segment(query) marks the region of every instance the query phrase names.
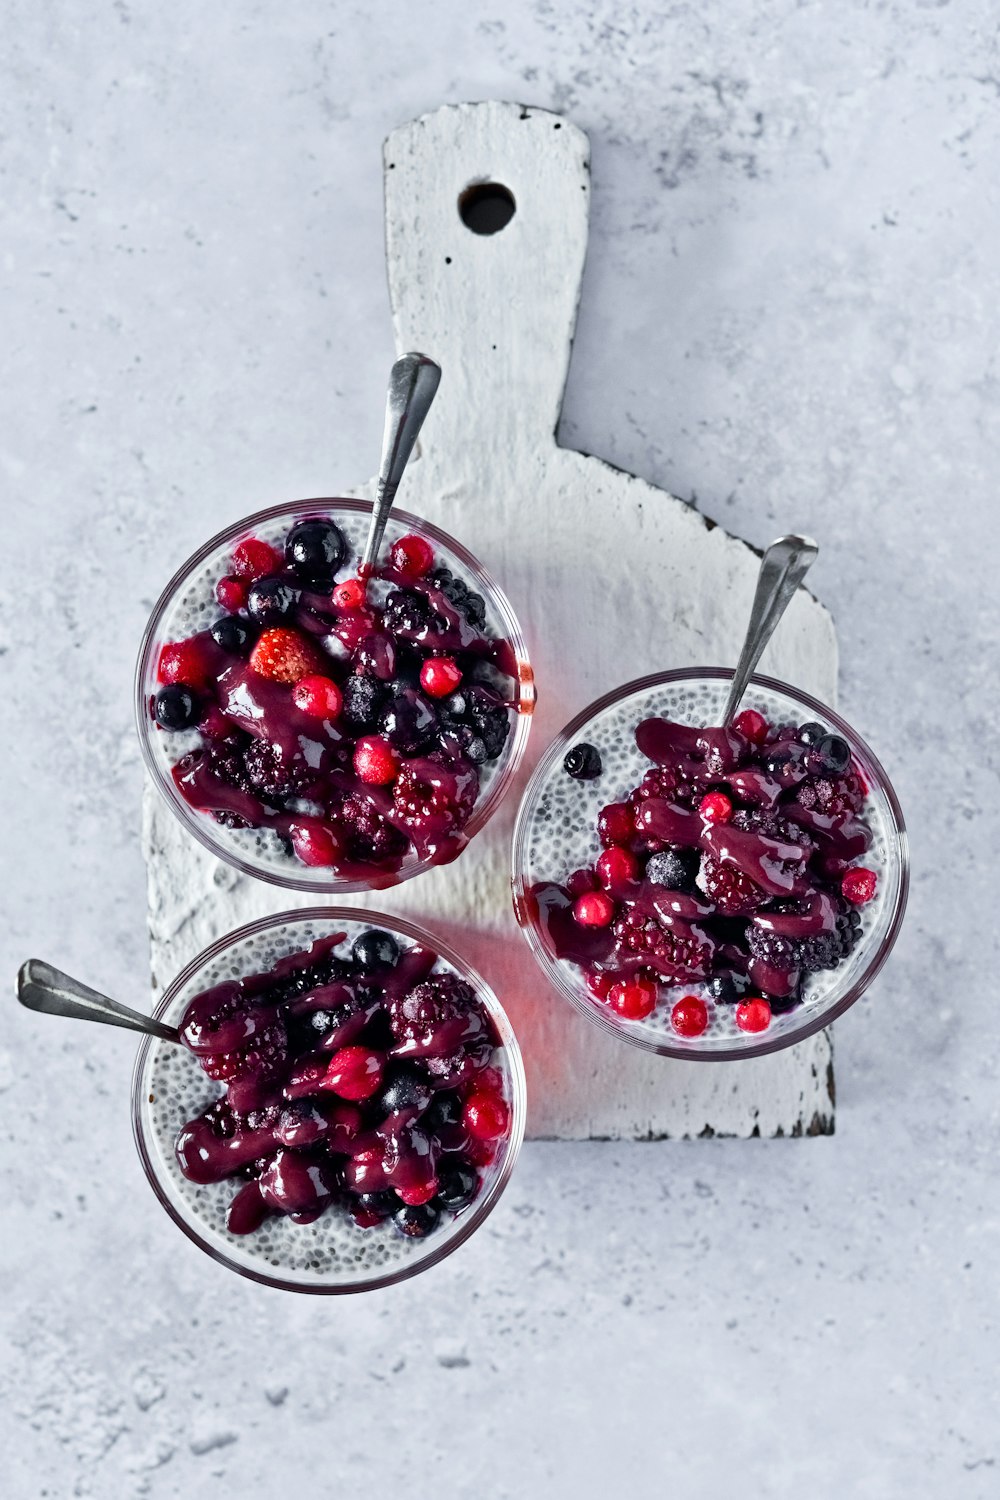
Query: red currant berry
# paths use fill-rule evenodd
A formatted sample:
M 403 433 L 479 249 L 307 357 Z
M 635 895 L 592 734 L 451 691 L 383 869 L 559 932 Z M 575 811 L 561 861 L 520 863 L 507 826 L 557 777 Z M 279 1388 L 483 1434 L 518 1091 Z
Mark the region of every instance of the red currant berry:
M 396 780 L 398 772 L 398 759 L 388 741 L 379 736 L 366 736 L 359 739 L 355 747 L 353 759 L 354 771 L 361 781 L 371 785 L 386 785 Z
M 289 834 L 295 854 L 303 864 L 312 867 L 334 866 L 339 856 L 339 848 L 336 840 L 330 829 L 317 819 L 303 819 L 291 825 Z
M 216 584 L 216 597 L 220 605 L 230 613 L 235 613 L 246 605 L 247 598 L 247 588 L 243 581 L 234 577 L 224 577 Z
M 335 720 L 340 714 L 342 707 L 342 695 L 338 686 L 329 678 L 322 675 L 309 675 L 299 680 L 293 688 L 292 696 L 295 706 L 302 712 L 310 716 L 326 720 Z
M 613 987 L 614 981 L 610 975 L 602 972 L 593 970 L 586 973 L 586 983 L 588 988 L 595 997 L 601 1000 L 607 999 Z
M 735 1018 L 737 1026 L 742 1030 L 749 1033 L 757 1033 L 765 1031 L 770 1026 L 771 1016 L 771 1008 L 769 1003 L 762 998 L 751 998 L 740 1003 L 735 1009 Z
M 496 1094 L 477 1090 L 470 1095 L 466 1101 L 463 1113 L 463 1120 L 469 1135 L 478 1141 L 493 1141 L 505 1135 L 508 1131 L 510 1115 L 508 1106 L 504 1099 Z
M 342 1048 L 334 1054 L 323 1080 L 323 1087 L 348 1100 L 357 1101 L 368 1099 L 378 1090 L 382 1083 L 384 1072 L 384 1060 L 381 1054 L 363 1046 L 351 1045 Z
M 364 583 L 359 578 L 351 578 L 340 583 L 333 590 L 333 602 L 338 609 L 348 612 L 360 610 L 366 602 L 366 591 Z
M 432 657 L 425 661 L 420 672 L 420 684 L 431 697 L 438 698 L 447 697 L 457 689 L 462 680 L 462 671 L 451 657 Z
M 207 687 L 214 680 L 211 666 L 207 660 L 204 645 L 196 636 L 185 640 L 166 644 L 161 650 L 158 663 L 158 674 L 161 681 L 168 684 L 181 682 L 191 687 Z
M 430 1201 L 438 1191 L 439 1184 L 436 1177 L 432 1177 L 427 1183 L 397 1189 L 397 1195 L 406 1206 L 420 1206 Z
M 754 744 L 762 744 L 767 738 L 770 726 L 764 716 L 752 709 L 746 709 L 739 714 L 733 722 L 733 728 L 743 735 Z
M 238 578 L 252 581 L 267 574 L 278 571 L 282 566 L 282 560 L 274 548 L 267 543 L 256 538 L 248 538 L 240 543 L 233 551 L 233 569 Z
M 649 1016 L 655 1008 L 657 999 L 656 985 L 648 980 L 636 979 L 630 981 L 617 983 L 611 989 L 608 996 L 608 1006 L 624 1019 L 633 1020 L 642 1020 Z
M 843 877 L 841 888 L 843 897 L 855 906 L 867 904 L 874 898 L 877 886 L 877 876 L 875 872 L 863 867 L 857 867 L 847 870 Z
M 574 871 L 568 876 L 565 883 L 568 893 L 575 898 L 597 889 L 597 881 L 594 871 L 588 868 L 582 868 Z
M 599 891 L 591 891 L 578 897 L 573 906 L 573 916 L 577 923 L 583 926 L 600 928 L 609 926 L 614 919 L 615 911 L 615 903 L 606 893 Z
M 390 567 L 409 578 L 414 579 L 424 576 L 430 571 L 434 561 L 434 553 L 430 544 L 423 538 L 414 534 L 408 534 L 395 542 L 390 549 L 389 555 Z
M 616 844 L 625 844 L 636 832 L 632 809 L 625 803 L 609 804 L 598 814 L 597 825 L 598 833 L 602 843 L 607 847 Z
M 710 823 L 728 822 L 731 817 L 733 809 L 731 799 L 722 792 L 710 792 L 703 797 L 699 803 L 698 810 L 703 820 Z
M 708 1010 L 704 1001 L 697 996 L 689 995 L 683 997 L 674 1004 L 671 1013 L 671 1023 L 674 1029 L 679 1035 L 691 1038 L 699 1036 L 706 1030 L 708 1023 Z
M 608 848 L 600 855 L 596 863 L 596 872 L 601 885 L 608 891 L 634 880 L 638 873 L 638 862 L 635 857 L 628 849 L 616 845 Z

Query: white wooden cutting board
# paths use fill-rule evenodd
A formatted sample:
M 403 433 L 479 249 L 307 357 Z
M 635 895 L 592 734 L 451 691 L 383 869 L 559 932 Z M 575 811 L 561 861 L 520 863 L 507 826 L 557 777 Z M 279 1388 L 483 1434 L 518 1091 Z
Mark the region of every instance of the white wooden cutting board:
M 832 1050 L 828 1033 L 760 1060 L 706 1064 L 661 1059 L 609 1037 L 575 1013 L 542 978 L 514 923 L 509 892 L 509 849 L 515 809 L 530 770 L 552 736 L 589 701 L 627 679 L 661 668 L 733 663 L 747 617 L 759 559 L 750 549 L 668 494 L 597 459 L 559 448 L 555 440 L 585 257 L 590 189 L 588 139 L 558 115 L 505 102 L 446 107 L 396 130 L 386 142 L 384 157 L 388 270 L 397 348 L 422 350 L 443 366 L 441 389 L 400 492 L 400 504 L 440 525 L 470 546 L 506 590 L 522 623 L 537 677 L 539 700 L 525 766 L 503 808 L 457 862 L 372 899 L 387 912 L 406 913 L 449 940 L 486 974 L 511 1015 L 524 1050 L 529 1086 L 531 1136 L 571 1138 L 638 1138 L 829 1133 L 833 1127 Z M 237 875 L 188 838 L 149 784 L 143 810 L 154 989 L 158 992 L 195 953 L 220 934 L 253 917 L 313 901 Z M 831 619 L 801 590 L 761 666 L 832 703 L 836 685 L 836 644 Z M 458 212 L 459 195 L 474 182 L 501 183 L 513 194 L 517 211 L 503 230 L 487 237 L 468 230 Z M 350 486 L 333 471 L 330 493 L 372 495 L 374 485 Z

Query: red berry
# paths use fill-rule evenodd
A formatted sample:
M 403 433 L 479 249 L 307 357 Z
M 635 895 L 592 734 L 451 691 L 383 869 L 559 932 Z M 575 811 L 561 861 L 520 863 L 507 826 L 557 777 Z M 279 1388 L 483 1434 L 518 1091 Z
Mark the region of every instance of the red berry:
M 462 681 L 462 671 L 451 657 L 432 657 L 425 661 L 420 672 L 420 682 L 425 691 L 432 697 L 443 698 L 454 692 Z
M 323 1080 L 323 1087 L 329 1089 L 343 1098 L 355 1101 L 365 1100 L 378 1090 L 383 1080 L 384 1060 L 381 1054 L 362 1046 L 351 1045 L 342 1048 L 334 1054 Z
M 207 738 L 217 740 L 226 740 L 232 733 L 232 726 L 220 709 L 213 704 L 202 718 L 198 726 L 202 735 Z
M 247 589 L 245 583 L 236 577 L 222 577 L 216 585 L 216 596 L 220 605 L 230 613 L 234 613 L 245 606 L 247 599 Z
M 337 608 L 349 612 L 357 611 L 363 607 L 366 601 L 366 591 L 364 583 L 359 578 L 351 578 L 340 583 L 333 589 L 333 601 Z
M 874 898 L 877 886 L 877 876 L 875 872 L 863 867 L 856 867 L 849 870 L 844 874 L 841 887 L 843 896 L 855 906 L 867 904 Z
M 168 684 L 180 682 L 193 687 L 205 687 L 210 685 L 214 677 L 211 666 L 207 659 L 207 651 L 204 641 L 195 636 L 181 641 L 165 644 L 161 650 L 158 662 L 158 674 L 161 681 Z
M 281 683 L 292 684 L 317 671 L 323 664 L 323 657 L 318 647 L 298 631 L 287 627 L 274 627 L 263 632 L 250 653 L 250 666 L 261 676 Z
M 671 1011 L 671 1022 L 674 1030 L 680 1035 L 686 1037 L 695 1037 L 700 1035 L 706 1030 L 708 1023 L 708 1010 L 704 1001 L 697 996 L 687 995 L 676 1002 Z
M 606 890 L 610 890 L 634 880 L 638 873 L 638 862 L 628 849 L 614 845 L 605 850 L 599 857 L 596 863 L 596 870 L 599 881 Z
M 608 996 L 608 1006 L 624 1019 L 633 1020 L 642 1020 L 649 1016 L 655 1008 L 657 999 L 656 985 L 648 980 L 636 979 L 630 981 L 617 983 L 611 989 Z
M 614 983 L 612 977 L 608 974 L 598 971 L 591 970 L 586 973 L 586 983 L 588 988 L 595 997 L 601 1000 L 607 1000 Z
M 586 892 L 577 898 L 573 906 L 573 918 L 581 925 L 591 927 L 608 927 L 613 920 L 615 913 L 615 902 L 605 893 L 600 891 Z
M 704 821 L 711 823 L 727 822 L 731 818 L 733 810 L 732 803 L 729 797 L 720 792 L 710 792 L 703 797 L 698 806 L 699 813 Z
M 437 1178 L 432 1177 L 429 1181 L 423 1184 L 396 1189 L 398 1196 L 406 1206 L 420 1206 L 430 1201 L 436 1194 L 439 1184 Z
M 470 1095 L 466 1101 L 463 1113 L 463 1120 L 469 1134 L 477 1141 L 493 1141 L 503 1136 L 508 1132 L 510 1114 L 508 1106 L 504 1099 L 495 1093 L 477 1090 Z
M 395 541 L 390 550 L 389 555 L 390 566 L 397 572 L 414 579 L 426 575 L 430 570 L 434 561 L 434 553 L 430 544 L 423 538 L 414 534 L 409 534 Z
M 309 675 L 299 680 L 294 686 L 292 696 L 295 706 L 302 712 L 310 716 L 327 720 L 335 720 L 340 714 L 342 707 L 342 695 L 340 689 L 330 678 L 320 675 Z
M 745 1032 L 754 1033 L 762 1032 L 769 1027 L 771 1019 L 771 1008 L 769 1003 L 762 998 L 751 998 L 740 1003 L 735 1009 L 735 1018 L 737 1026 Z
M 310 867 L 333 866 L 339 857 L 339 847 L 330 829 L 317 819 L 301 819 L 290 826 L 290 836 L 294 851 L 301 862 Z
M 741 712 L 733 722 L 733 728 L 742 734 L 754 744 L 761 744 L 766 740 L 770 727 L 766 719 L 758 712 L 752 709 L 748 709 Z
M 278 553 L 268 543 L 255 538 L 248 538 L 240 543 L 233 551 L 233 570 L 240 579 L 254 580 L 262 576 L 278 571 L 282 566 L 282 560 Z
M 632 809 L 626 804 L 620 803 L 607 805 L 598 815 L 597 823 L 598 833 L 602 843 L 607 847 L 616 844 L 624 844 L 636 833 Z
M 371 785 L 386 785 L 394 781 L 398 774 L 398 758 L 387 740 L 379 736 L 365 736 L 358 740 L 354 751 L 353 764 L 355 772 L 361 781 Z
M 597 889 L 597 881 L 594 871 L 588 868 L 580 868 L 570 873 L 565 882 L 568 893 L 575 898 L 593 890 Z

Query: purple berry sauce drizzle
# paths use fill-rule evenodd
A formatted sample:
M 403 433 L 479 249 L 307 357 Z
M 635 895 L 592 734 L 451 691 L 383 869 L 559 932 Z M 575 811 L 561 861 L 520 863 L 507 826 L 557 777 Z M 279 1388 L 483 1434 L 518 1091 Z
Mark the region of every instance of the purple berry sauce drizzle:
M 501 1047 L 492 1020 L 471 986 L 418 943 L 403 948 L 390 932 L 363 928 L 345 953 L 343 931 L 316 939 L 308 949 L 282 957 L 264 972 L 223 980 L 191 998 L 180 1024 L 181 1037 L 209 1078 L 225 1086 L 225 1093 L 184 1124 L 175 1138 L 176 1163 L 189 1183 L 231 1186 L 225 1226 L 231 1236 L 252 1236 L 275 1216 L 305 1227 L 327 1214 L 348 1216 L 360 1230 L 388 1224 L 406 1240 L 422 1239 L 474 1202 L 511 1129 L 511 1110 Z
M 279 858 L 329 870 L 338 879 L 377 886 L 393 883 L 405 859 L 433 865 L 454 860 L 468 840 L 464 831 L 480 794 L 507 750 L 518 689 L 518 662 L 508 641 L 489 631 L 485 600 L 449 568 L 422 535 L 399 536 L 364 588 L 351 574 L 349 528 L 320 513 L 297 521 L 272 543 L 250 536 L 216 563 L 214 623 L 159 647 L 155 690 L 145 702 L 151 724 L 184 753 L 170 755 L 172 780 L 187 804 L 230 830 L 270 830 Z
M 846 741 L 817 722 L 772 724 L 756 710 L 746 710 L 730 728 L 692 727 L 657 716 L 643 718 L 634 729 L 635 745 L 649 768 L 627 796 L 599 811 L 596 828 L 602 852 L 593 863 L 528 888 L 529 911 L 549 952 L 577 968 L 594 1000 L 625 1021 L 640 1021 L 665 1006 L 675 1034 L 694 1039 L 710 1027 L 712 1014 L 728 1010 L 739 1031 L 766 1031 L 772 1018 L 800 1006 L 809 977 L 841 966 L 862 937 L 862 908 L 874 898 L 878 875 L 862 863 L 873 846 L 873 829 L 866 815 L 867 787 Z M 584 740 L 571 747 L 556 775 L 582 789 L 600 785 L 601 751 Z

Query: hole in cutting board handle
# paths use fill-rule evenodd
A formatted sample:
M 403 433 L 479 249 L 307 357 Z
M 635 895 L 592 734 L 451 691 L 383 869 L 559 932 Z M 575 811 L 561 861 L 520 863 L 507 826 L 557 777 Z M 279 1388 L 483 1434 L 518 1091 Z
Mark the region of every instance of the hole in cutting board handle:
M 516 212 L 516 205 L 513 195 L 507 187 L 502 184 L 493 182 L 478 182 L 470 185 L 459 195 L 458 202 L 459 215 L 468 229 L 480 235 L 492 235 L 505 228 Z

